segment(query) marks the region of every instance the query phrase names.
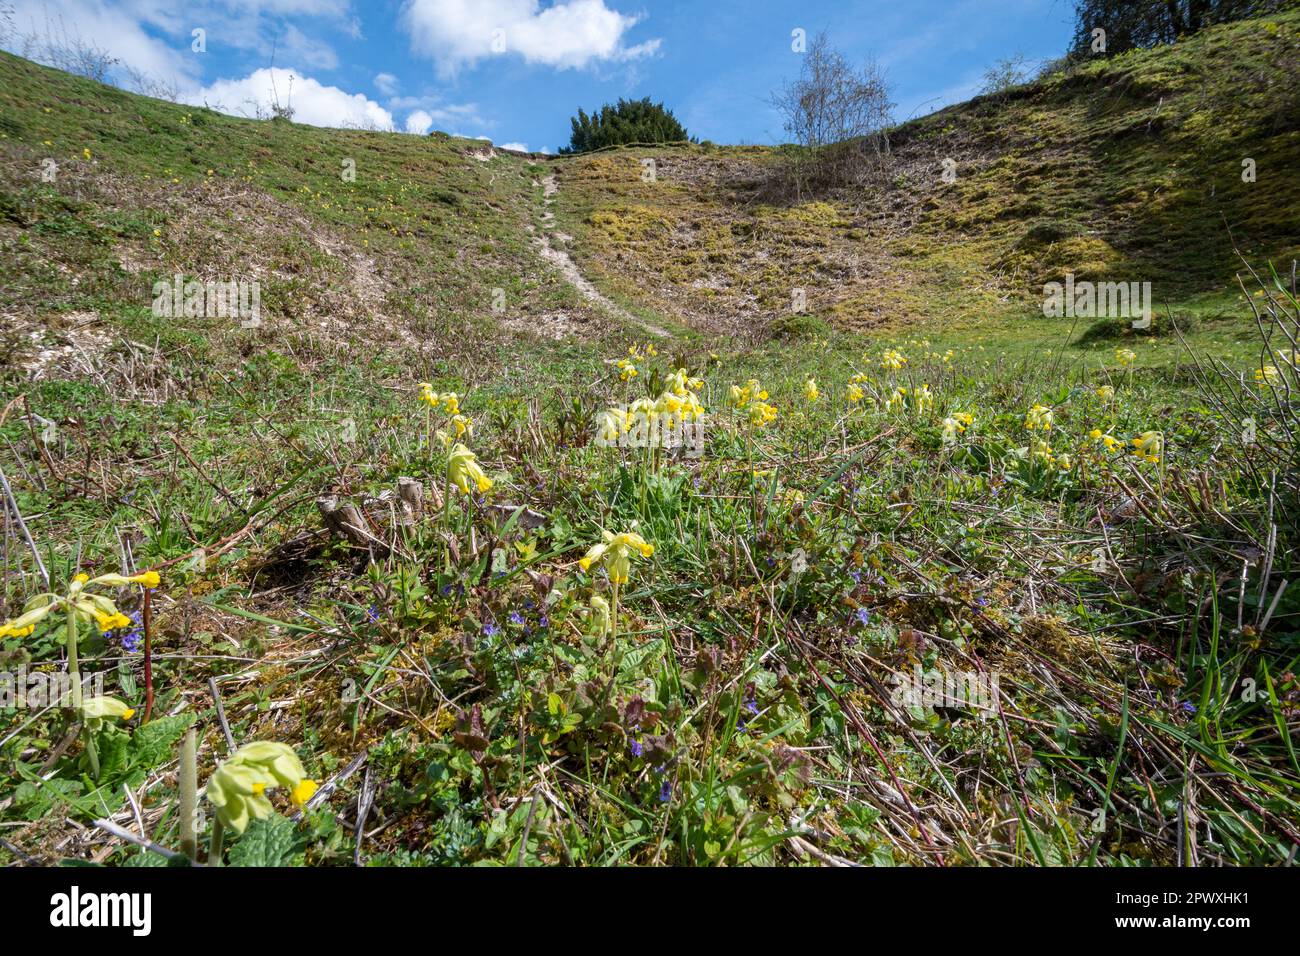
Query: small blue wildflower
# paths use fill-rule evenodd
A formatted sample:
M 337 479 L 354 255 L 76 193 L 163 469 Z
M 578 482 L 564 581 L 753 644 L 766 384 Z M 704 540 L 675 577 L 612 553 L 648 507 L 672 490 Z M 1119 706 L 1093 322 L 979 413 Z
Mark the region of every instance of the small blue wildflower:
M 498 626 L 494 623 L 490 622 L 483 626 L 483 634 L 487 637 L 491 638 L 497 635 L 499 631 Z
M 143 637 L 143 631 L 142 616 L 140 611 L 131 611 L 128 616 L 132 622 L 132 627 L 120 629 L 114 633 L 126 653 L 133 654 L 139 652 Z
M 367 609 L 366 613 L 368 620 L 372 623 L 378 623 L 380 618 L 378 610 L 375 606 L 371 606 Z
M 441 588 L 441 594 L 445 597 L 450 596 L 452 592 L 453 586 L 452 584 L 448 583 Z
M 1181 704 L 1181 709 L 1188 714 L 1197 714 L 1197 707 L 1190 701 L 1186 701 Z
M 523 626 L 525 623 L 524 617 L 517 611 L 512 611 L 509 616 L 510 623 L 519 626 Z
M 661 786 L 659 794 L 659 801 L 662 803 L 666 803 L 671 800 L 673 788 L 671 780 L 664 780 Z
M 867 608 L 858 608 L 855 615 L 858 622 L 863 626 L 869 625 L 870 620 L 870 613 Z
M 633 757 L 642 757 L 644 751 L 643 746 L 640 740 L 633 738 L 630 743 L 630 751 Z
M 759 708 L 755 699 L 752 697 L 745 702 L 745 707 L 751 714 L 756 715 L 759 713 Z
M 538 628 L 543 630 L 549 628 L 549 618 L 544 614 L 540 616 L 538 623 Z
M 861 571 L 857 570 L 851 570 L 849 573 L 855 584 L 861 584 L 862 579 L 862 575 Z

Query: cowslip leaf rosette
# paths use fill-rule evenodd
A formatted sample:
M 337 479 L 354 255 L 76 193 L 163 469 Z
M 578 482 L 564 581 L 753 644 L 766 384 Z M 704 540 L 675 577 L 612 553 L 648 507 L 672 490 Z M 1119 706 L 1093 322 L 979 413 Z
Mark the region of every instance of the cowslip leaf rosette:
M 308 777 L 301 762 L 289 745 L 273 742 L 255 742 L 243 746 L 214 772 L 207 783 L 206 796 L 216 809 L 217 818 L 224 827 L 242 835 L 251 820 L 268 818 L 274 810 L 266 795 L 267 791 L 281 786 L 287 788 L 295 806 L 303 806 L 315 793 L 318 785 Z

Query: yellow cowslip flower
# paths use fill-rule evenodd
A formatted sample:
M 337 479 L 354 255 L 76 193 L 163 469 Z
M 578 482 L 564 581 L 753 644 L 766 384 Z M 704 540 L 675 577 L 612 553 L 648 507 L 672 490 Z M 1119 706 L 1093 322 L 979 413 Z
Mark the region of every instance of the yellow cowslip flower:
M 948 349 L 941 358 L 941 361 L 945 364 L 950 364 L 955 354 L 954 350 Z
M 1090 438 L 1105 445 L 1107 451 L 1113 451 L 1119 446 L 1120 442 L 1112 436 L 1102 432 L 1099 428 L 1094 428 L 1089 433 Z
M 622 584 L 628 582 L 630 567 L 630 557 L 632 553 L 639 553 L 642 558 L 649 558 L 654 552 L 654 545 L 645 541 L 641 536 L 633 531 L 616 534 L 606 531 L 602 531 L 603 540 L 592 546 L 578 563 L 583 572 L 604 560 L 607 565 L 611 583 Z
M 881 363 L 881 367 L 887 370 L 896 371 L 903 369 L 908 363 L 908 359 L 897 350 L 893 349 L 889 349 L 884 352 Z
M 1257 384 L 1260 388 L 1275 387 L 1280 383 L 1281 377 L 1279 371 L 1275 365 L 1269 364 L 1257 369 L 1254 376 Z
M 765 427 L 777 418 L 778 413 L 775 407 L 762 401 L 754 401 L 749 404 L 749 419 L 752 426 L 759 428 Z
M 207 784 L 206 796 L 216 809 L 217 817 L 223 825 L 237 833 L 243 833 L 251 819 L 264 819 L 272 813 L 272 805 L 265 795 L 268 790 L 281 786 L 289 789 L 291 798 L 295 805 L 302 806 L 316 793 L 316 782 L 307 777 L 301 761 L 288 745 L 272 742 L 255 742 L 242 747 L 214 771 Z
M 83 155 L 84 159 L 88 161 L 92 159 L 92 154 L 89 148 L 83 148 Z
M 84 700 L 80 711 L 82 719 L 91 730 L 96 729 L 106 720 L 113 718 L 125 721 L 130 720 L 136 711 L 121 701 L 109 696 L 98 696 Z
M 1031 443 L 1030 450 L 1032 454 L 1036 457 L 1051 461 L 1053 457 L 1053 450 L 1048 442 L 1041 440 L 1037 440 Z
M 638 372 L 634 364 L 625 359 L 621 359 L 615 363 L 619 371 L 620 380 L 626 382 L 636 376 Z
M 814 378 L 810 378 L 805 382 L 804 389 L 804 394 L 806 399 L 811 403 L 815 403 L 819 397 L 819 392 L 818 387 Z
M 130 576 L 126 576 L 118 574 L 107 574 L 98 576 L 93 579 L 88 579 L 83 575 L 77 576 L 83 579 L 83 584 L 91 585 L 100 584 L 111 586 L 125 586 L 131 584 L 138 584 L 148 588 L 157 588 L 160 583 L 160 575 L 154 571 L 148 571 Z
M 865 395 L 860 385 L 853 383 L 848 386 L 846 396 L 849 402 L 855 404 L 859 403 Z
M 924 412 L 933 406 L 933 395 L 928 385 L 923 384 L 917 388 L 914 388 L 912 394 L 914 410 L 918 412 Z
M 1109 385 L 1099 386 L 1094 392 L 1103 403 L 1108 404 L 1115 400 L 1116 391 L 1114 387 Z
M 1072 457 L 1068 454 L 1063 454 L 1055 459 L 1053 463 L 1061 472 L 1069 472 L 1073 467 L 1073 462 Z
M 472 419 L 461 414 L 456 414 L 451 418 L 450 423 L 453 427 L 455 438 L 460 438 L 471 433 L 473 425 Z
M 730 387 L 730 401 L 732 406 L 738 409 L 744 409 L 753 401 L 766 401 L 769 396 L 767 392 L 761 385 L 757 379 L 750 379 L 744 387 L 734 385 Z
M 1051 431 L 1054 421 L 1054 413 L 1051 409 L 1036 403 L 1027 414 L 1024 426 L 1029 430 L 1036 430 Z
M 435 410 L 442 409 L 448 416 L 455 416 L 460 414 L 458 394 L 452 392 L 444 393 L 437 393 L 429 383 L 421 383 L 417 386 L 419 401 L 423 402 Z
M 111 599 L 102 595 L 86 593 L 86 589 L 99 586 L 116 587 L 138 584 L 151 588 L 160 585 L 160 577 L 156 571 L 149 571 L 129 576 L 113 573 L 101 575 L 93 579 L 83 573 L 76 574 L 69 585 L 65 596 L 48 593 L 39 595 L 28 602 L 22 615 L 15 619 L 0 623 L 0 637 L 26 637 L 33 633 L 36 624 L 57 610 L 72 610 L 78 620 L 95 623 L 102 633 L 127 627 L 133 622 L 119 611 Z
M 1116 358 L 1120 365 L 1124 367 L 1130 367 L 1137 358 L 1136 353 L 1129 349 L 1125 348 L 1116 349 Z
M 687 398 L 704 386 L 703 380 L 689 377 L 685 369 L 679 369 L 669 377 L 668 384 L 665 394 L 671 393 L 679 398 Z
M 467 495 L 471 493 L 471 481 L 480 493 L 485 493 L 493 487 L 493 483 L 481 469 L 474 454 L 464 444 L 457 443 L 452 449 L 449 456 L 448 481 Z
M 617 442 L 626 429 L 626 415 L 621 409 L 608 409 L 600 413 L 597 419 L 597 442 L 603 445 L 611 445 Z
M 612 631 L 612 621 L 610 604 L 600 595 L 593 595 L 589 601 L 589 607 L 580 611 L 581 616 L 594 625 L 594 631 L 598 637 L 607 637 Z
M 972 425 L 974 420 L 973 415 L 966 413 L 956 413 L 942 421 L 942 437 L 945 444 L 954 444 L 958 436 L 962 434 Z
M 1135 455 L 1143 458 L 1150 463 L 1156 463 L 1160 460 L 1163 450 L 1163 438 L 1162 433 L 1155 431 L 1147 431 L 1132 440 Z

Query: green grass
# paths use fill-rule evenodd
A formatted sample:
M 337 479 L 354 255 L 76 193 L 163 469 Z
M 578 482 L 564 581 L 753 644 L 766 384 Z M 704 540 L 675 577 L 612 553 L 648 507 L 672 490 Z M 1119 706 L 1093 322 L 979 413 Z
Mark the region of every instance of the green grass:
M 642 183 L 638 150 L 537 163 L 506 155 L 479 163 L 463 141 L 257 123 L 144 99 L 0 56 L 0 291 L 17 307 L 0 374 L 0 464 L 56 589 L 79 571 L 162 568 L 153 606 L 153 719 L 143 726 L 144 662 L 116 639 L 84 634 L 81 664 L 139 712 L 127 725 L 103 728 L 97 781 L 64 711 L 0 709 L 0 856 L 147 865 L 160 859 L 82 825 L 109 814 L 134 827 L 122 785 L 131 787 L 153 840 L 176 845 L 176 743 L 189 720 L 199 726 L 200 783 L 228 753 L 209 678 L 236 741 L 283 740 L 334 793 L 296 822 L 289 807 L 228 842 L 230 863 L 753 865 L 849 860 L 870 865 L 1280 864 L 1290 861 L 1300 826 L 1300 769 L 1295 756 L 1300 589 L 1273 598 L 1296 571 L 1294 398 L 1255 387 L 1262 340 L 1222 241 L 1185 190 L 1210 140 L 1294 151 L 1294 131 L 1261 131 L 1276 99 L 1250 94 L 1234 125 L 1199 120 L 1235 82 L 1217 67 L 1229 51 L 1249 65 L 1295 37 L 1295 16 L 1215 30 L 1178 48 L 1091 65 L 998 102 L 977 101 L 908 126 L 900 138 L 900 170 L 916 167 L 908 144 L 955 136 L 990 163 L 884 247 L 841 196 L 791 209 L 698 184 L 692 176 L 770 166 L 779 154 L 758 147 L 661 151 L 658 183 Z M 1101 255 L 1157 285 L 1156 327 L 1142 335 L 1114 320 L 1045 320 L 1033 299 L 991 281 L 1008 248 L 1032 223 L 1050 219 L 1064 234 L 1177 155 L 1178 196 L 1105 220 L 1114 233 L 1066 251 Z M 354 548 L 324 532 L 315 499 L 327 493 L 361 504 L 414 475 L 431 498 L 445 489 L 445 451 L 427 434 L 417 383 L 457 393 L 492 490 L 436 507 L 399 532 L 373 507 L 381 548 Z M 658 393 L 676 368 L 700 377 L 708 446 L 698 459 L 592 443 L 599 411 Z M 539 260 L 527 227 L 542 228 L 542 177 L 558 174 L 557 221 L 601 290 L 678 332 L 648 351 Z M 178 273 L 204 277 L 255 274 L 262 283 L 265 325 L 151 314 L 151 283 Z M 897 704 L 894 683 L 916 669 L 999 675 L 999 714 Z M 577 564 L 592 542 L 633 527 L 656 547 L 618 594 L 617 632 L 603 634 L 591 600 L 615 598 L 605 572 Z M 1252 264 L 1295 250 L 1287 196 L 1268 205 L 1231 193 L 1253 238 Z M 1159 136 L 1134 140 L 1131 170 L 1098 160 L 1107 182 L 1068 172 L 1074 150 L 1104 151 L 1146 118 L 1161 90 L 1169 117 Z M 851 248 L 877 250 L 839 301 L 810 295 L 811 317 L 781 320 L 792 282 L 826 283 Z M 0 613 L 11 617 L 40 589 L 35 559 L 10 523 Z M 44 621 L 33 636 L 0 640 L 4 670 L 60 668 L 59 633 Z M 765 385 L 779 417 L 758 431 L 729 406 L 730 387 L 753 378 Z M 1036 157 L 1012 141 L 1036 124 L 1058 124 L 1063 154 Z M 364 840 L 350 826 L 366 774 L 345 772 L 363 754 L 375 793 Z M 1050 458 L 1024 424 L 1034 404 L 1054 410 Z M 1275 284 L 1250 301 L 1294 326 L 1296 306 Z M 1135 458 L 1130 441 L 1153 429 L 1165 440 L 1158 463 Z M 575 333 L 555 341 L 523 332 L 562 312 Z M 894 389 L 925 386 L 932 404 L 888 407 Z M 636 345 L 638 376 L 622 383 L 612 363 Z M 528 528 L 491 505 L 525 505 L 543 517 Z M 1053 239 L 1025 269 L 1067 265 Z M 722 270 L 737 284 L 711 295 L 694 281 Z M 975 422 L 948 444 L 943 420 L 962 412 Z M 60 161 L 56 183 L 34 175 L 46 154 Z M 901 370 L 880 367 L 886 347 L 909 357 Z M 1089 435 L 1095 427 L 1122 443 L 1110 452 Z M 1295 389 L 1275 338 L 1270 360 Z M 343 158 L 356 159 L 356 182 L 338 176 Z M 923 205 L 928 187 L 896 187 Z M 863 309 L 885 324 L 864 332 Z

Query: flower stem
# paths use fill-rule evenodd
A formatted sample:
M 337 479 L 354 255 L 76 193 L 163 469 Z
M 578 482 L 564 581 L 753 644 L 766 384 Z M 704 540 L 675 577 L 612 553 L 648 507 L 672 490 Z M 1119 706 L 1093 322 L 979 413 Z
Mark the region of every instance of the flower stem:
M 147 724 L 151 717 L 154 699 L 152 664 L 152 628 L 151 589 L 145 588 L 143 594 L 142 616 L 141 620 L 144 632 L 144 651 L 143 662 L 146 698 L 144 711 L 141 721 L 141 725 Z
M 83 697 L 79 666 L 76 612 L 74 607 L 69 603 L 67 610 L 68 615 L 66 633 L 69 673 L 71 685 L 72 703 L 77 719 L 81 721 L 83 741 L 91 768 L 92 777 L 98 782 L 100 769 L 97 752 L 92 732 L 86 722 L 82 707 Z
M 179 804 L 180 846 L 183 853 L 195 864 L 198 860 L 197 791 L 196 731 L 192 728 L 187 731 L 182 746 L 179 771 Z
M 224 828 L 219 817 L 214 816 L 213 821 L 207 861 L 208 866 L 218 867 L 222 865 L 222 860 L 224 836 Z

